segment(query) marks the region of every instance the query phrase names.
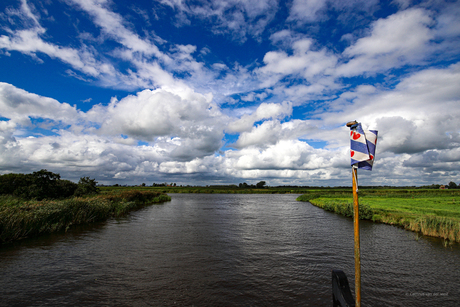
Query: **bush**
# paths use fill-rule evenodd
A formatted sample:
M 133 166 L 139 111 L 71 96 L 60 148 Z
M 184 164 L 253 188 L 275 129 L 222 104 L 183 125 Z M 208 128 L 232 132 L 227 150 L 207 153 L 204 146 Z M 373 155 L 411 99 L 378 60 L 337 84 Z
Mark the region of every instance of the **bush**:
M 79 196 L 95 194 L 99 192 L 98 188 L 96 186 L 97 182 L 95 180 L 88 177 L 82 177 L 77 185 L 76 183 L 66 180 L 61 180 L 59 174 L 50 172 L 43 168 L 42 170 L 28 174 L 12 174 L 0 175 L 0 195 L 11 195 L 29 200 L 35 199 L 35 200 L 69 198 L 74 195 Z
M 26 187 L 32 184 L 32 179 L 30 175 L 20 174 L 7 174 L 5 175 L 1 175 L 0 178 L 0 195 L 13 195 L 13 194 L 18 188 L 22 187 Z
M 57 185 L 58 193 L 59 196 L 63 198 L 65 198 L 73 196 L 78 187 L 78 185 L 71 181 L 67 180 L 60 180 Z
M 99 189 L 96 187 L 97 183 L 95 179 L 91 179 L 88 177 L 81 177 L 77 186 L 77 188 L 74 193 L 75 196 L 79 196 L 95 194 L 99 193 Z
M 41 200 L 47 198 L 58 198 L 60 192 L 58 187 L 59 185 L 60 175 L 48 171 L 43 168 L 42 170 L 21 176 L 23 174 L 20 174 L 13 179 L 13 182 L 10 182 L 10 186 L 16 187 L 12 194 L 19 197 L 27 199 L 34 199 Z

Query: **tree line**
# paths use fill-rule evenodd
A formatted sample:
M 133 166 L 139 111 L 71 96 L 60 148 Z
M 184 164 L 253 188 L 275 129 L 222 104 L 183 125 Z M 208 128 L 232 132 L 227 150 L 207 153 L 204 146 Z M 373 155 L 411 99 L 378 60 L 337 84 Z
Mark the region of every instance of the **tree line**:
M 267 184 L 266 183 L 265 181 L 261 181 L 256 184 L 257 185 L 251 184 L 250 184 L 245 183 L 247 182 L 239 183 L 239 187 L 242 188 L 265 188 L 263 187 Z
M 65 198 L 73 196 L 81 196 L 99 193 L 95 179 L 91 179 L 88 177 L 81 177 L 78 183 L 61 179 L 59 174 L 50 172 L 43 168 L 42 170 L 28 174 L 16 174 L 12 173 L 3 175 L 0 175 L 0 195 L 11 195 L 29 200 L 34 199 L 38 200 L 49 199 L 56 199 Z
M 458 185 L 454 182 L 452 181 L 448 183 L 450 184 L 444 185 L 438 184 L 434 184 L 426 186 L 422 186 L 419 188 L 434 189 L 438 189 L 442 187 L 445 187 L 449 189 L 456 189 L 460 188 L 460 184 Z

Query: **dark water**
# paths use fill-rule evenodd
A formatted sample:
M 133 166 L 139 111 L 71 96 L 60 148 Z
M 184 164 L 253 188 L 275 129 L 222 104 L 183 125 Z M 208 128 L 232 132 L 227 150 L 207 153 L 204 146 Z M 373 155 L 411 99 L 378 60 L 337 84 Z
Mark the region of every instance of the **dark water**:
M 65 234 L 58 234 L 24 241 L 0 248 L 0 306 L 296 306 L 332 306 L 331 293 L 331 269 L 338 268 L 345 271 L 354 292 L 353 220 L 326 212 L 307 203 L 294 201 L 297 195 L 240 195 L 172 194 L 172 202 L 152 206 L 133 213 L 128 218 L 110 221 L 95 226 L 81 227 Z M 459 306 L 460 292 L 460 249 L 458 244 L 445 248 L 440 240 L 425 238 L 416 240 L 414 234 L 392 226 L 361 222 L 362 284 L 362 306 Z

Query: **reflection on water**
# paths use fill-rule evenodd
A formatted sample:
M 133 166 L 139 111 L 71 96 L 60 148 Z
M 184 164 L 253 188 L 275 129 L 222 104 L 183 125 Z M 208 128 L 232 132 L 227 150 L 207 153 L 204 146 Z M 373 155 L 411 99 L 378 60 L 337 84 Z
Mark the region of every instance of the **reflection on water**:
M 84 305 L 97 306 L 331 306 L 331 268 L 344 269 L 354 289 L 353 232 L 352 220 L 326 212 L 307 203 L 294 201 L 297 195 L 241 195 L 173 194 L 171 202 L 142 209 L 125 218 L 72 230 L 66 234 L 58 234 L 21 242 L 2 248 L 0 252 L 1 287 L 0 294 L 2 306 Z M 415 240 L 413 233 L 386 225 L 361 222 L 362 302 L 364 306 L 455 306 L 458 298 L 460 251 L 458 244 L 445 249 L 441 240 L 425 239 Z

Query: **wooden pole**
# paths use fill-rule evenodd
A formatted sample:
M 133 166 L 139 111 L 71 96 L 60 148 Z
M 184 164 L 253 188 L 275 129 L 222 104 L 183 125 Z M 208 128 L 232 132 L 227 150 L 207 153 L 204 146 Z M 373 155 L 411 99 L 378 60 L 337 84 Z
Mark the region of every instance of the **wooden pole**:
M 360 252 L 360 244 L 359 221 L 359 213 L 358 192 L 357 171 L 357 167 L 353 165 L 352 170 L 353 184 L 354 218 L 354 246 L 355 268 L 355 289 L 356 303 L 356 307 L 361 307 L 361 275 Z

